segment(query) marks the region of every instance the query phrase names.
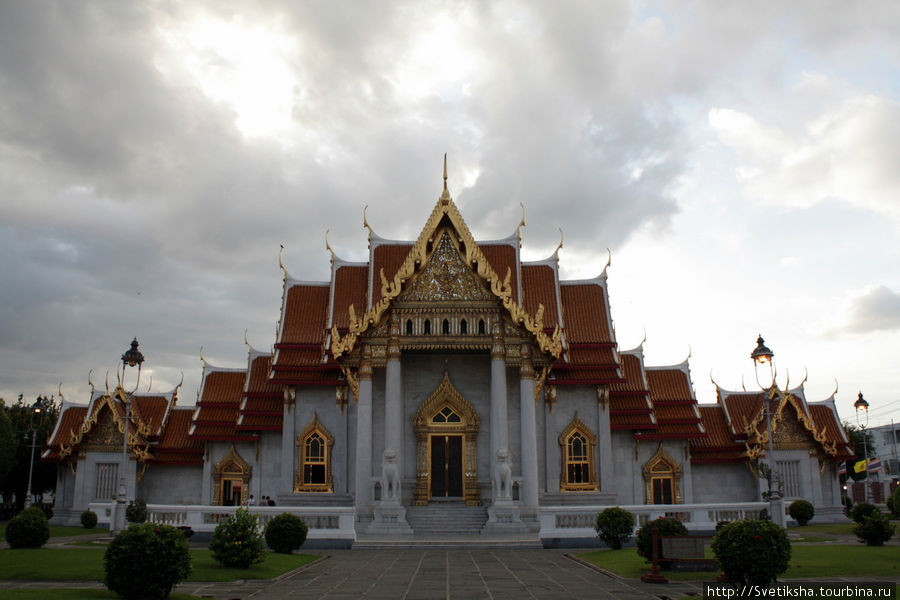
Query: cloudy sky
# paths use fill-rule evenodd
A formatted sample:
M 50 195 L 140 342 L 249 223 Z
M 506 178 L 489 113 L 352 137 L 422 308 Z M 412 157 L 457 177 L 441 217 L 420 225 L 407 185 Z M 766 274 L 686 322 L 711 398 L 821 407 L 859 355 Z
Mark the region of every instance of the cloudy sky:
M 0 15 L 0 398 L 63 392 L 69 400 L 86 401 L 90 369 L 98 387 L 137 335 L 155 390 L 170 390 L 185 373 L 184 401 L 193 402 L 201 375 L 200 348 L 212 365 L 245 365 L 244 330 L 254 348 L 270 349 L 281 300 L 280 244 L 291 276 L 312 281 L 329 278 L 325 231 L 338 256 L 355 261 L 367 256 L 363 206 L 374 230 L 384 237 L 414 239 L 440 194 L 442 153 L 449 153 L 450 190 L 475 236 L 487 240 L 512 234 L 526 205 L 524 256 L 535 261 L 551 254 L 564 230 L 561 269 L 568 279 L 598 275 L 612 251 L 609 282 L 613 315 L 621 348 L 643 344 L 648 364 L 675 364 L 691 354 L 692 375 L 700 401 L 714 402 L 712 378 L 728 389 L 755 385 L 749 356 L 759 332 L 776 354 L 781 381 L 799 382 L 808 371 L 808 399 L 824 399 L 838 386 L 838 409 L 848 419 L 858 390 L 872 403 L 872 424 L 900 418 L 900 3 L 871 1 L 746 2 L 170 2 L 1 1 Z

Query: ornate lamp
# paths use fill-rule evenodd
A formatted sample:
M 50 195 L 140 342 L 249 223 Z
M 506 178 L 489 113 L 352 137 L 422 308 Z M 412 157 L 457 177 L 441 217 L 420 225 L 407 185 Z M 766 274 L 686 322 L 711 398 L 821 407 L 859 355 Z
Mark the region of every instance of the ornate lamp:
M 29 429 L 31 437 L 31 450 L 29 468 L 29 473 L 26 498 L 24 503 L 26 508 L 31 506 L 33 497 L 32 486 L 32 482 L 34 459 L 34 452 L 37 445 L 37 435 L 42 423 L 48 407 L 44 398 L 38 397 L 29 410 Z
M 122 467 L 118 492 L 116 518 L 116 530 L 125 529 L 125 507 L 127 500 L 127 476 L 128 454 L 128 433 L 130 418 L 130 405 L 131 395 L 124 391 L 125 410 L 123 432 L 123 442 Z M 122 382 L 124 387 L 125 371 L 127 367 L 137 367 L 138 373 L 134 390 L 136 391 L 139 384 L 141 368 L 144 361 L 144 355 L 138 350 L 139 342 L 135 336 L 128 350 L 121 356 L 122 364 Z
M 768 439 L 767 460 L 769 471 L 769 492 L 770 514 L 773 521 L 784 527 L 784 520 L 783 509 L 780 504 L 781 491 L 772 487 L 775 481 L 776 465 L 774 458 L 773 432 L 771 422 L 772 404 L 783 395 L 776 385 L 776 371 L 774 365 L 774 352 L 765 345 L 763 338 L 759 335 L 757 341 L 757 345 L 750 356 L 753 361 L 756 378 L 759 385 L 765 390 L 765 411 Z M 767 363 L 769 367 L 770 382 L 767 386 L 759 382 L 759 368 Z
M 860 390 L 858 398 L 854 403 L 854 407 L 856 411 L 856 418 L 858 426 L 862 432 L 864 447 L 865 480 L 864 489 L 865 502 L 868 502 L 868 462 L 867 447 L 866 430 L 868 423 L 868 412 L 869 404 L 864 398 Z M 864 418 L 861 420 L 860 411 L 862 411 Z

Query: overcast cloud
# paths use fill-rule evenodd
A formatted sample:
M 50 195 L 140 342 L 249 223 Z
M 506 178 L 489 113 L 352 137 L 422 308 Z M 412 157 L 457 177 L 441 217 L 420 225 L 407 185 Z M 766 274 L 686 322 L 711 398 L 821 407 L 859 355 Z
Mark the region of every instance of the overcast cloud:
M 158 389 L 171 389 L 185 372 L 185 401 L 192 401 L 200 376 L 199 348 L 214 365 L 238 366 L 245 361 L 244 333 L 261 350 L 272 346 L 281 297 L 278 246 L 294 278 L 328 279 L 324 234 L 341 257 L 363 261 L 367 251 L 361 211 L 368 204 L 368 221 L 382 237 L 415 238 L 441 190 L 441 155 L 449 153 L 451 192 L 476 237 L 490 239 L 512 234 L 526 205 L 525 257 L 549 256 L 564 229 L 563 270 L 567 277 L 595 276 L 612 248 L 611 303 L 622 347 L 635 346 L 646 331 L 649 364 L 679 363 L 692 347 L 695 385 L 702 400 L 712 401 L 711 368 L 722 385 L 738 387 L 757 333 L 762 331 L 787 368 L 809 368 L 809 399 L 825 398 L 837 378 L 875 403 L 898 404 L 893 363 L 900 337 L 897 312 L 900 157 L 900 8 L 895 2 L 841 3 L 723 2 L 391 2 L 387 3 L 85 2 L 0 2 L 0 398 L 55 393 L 60 382 L 68 399 L 84 401 L 88 370 L 98 386 L 136 334 Z M 836 360 L 831 348 L 851 345 L 850 359 Z M 838 400 L 848 408 L 854 395 L 844 391 Z

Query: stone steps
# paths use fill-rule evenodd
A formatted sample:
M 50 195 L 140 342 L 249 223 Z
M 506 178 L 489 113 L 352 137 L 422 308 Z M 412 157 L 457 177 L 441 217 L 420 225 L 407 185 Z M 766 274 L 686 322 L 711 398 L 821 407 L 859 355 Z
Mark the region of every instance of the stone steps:
M 415 506 L 407 509 L 407 521 L 417 536 L 424 535 L 461 534 L 468 535 L 479 534 L 484 526 L 488 518 L 487 511 L 484 506 L 467 506 L 462 503 L 433 503 L 423 507 Z

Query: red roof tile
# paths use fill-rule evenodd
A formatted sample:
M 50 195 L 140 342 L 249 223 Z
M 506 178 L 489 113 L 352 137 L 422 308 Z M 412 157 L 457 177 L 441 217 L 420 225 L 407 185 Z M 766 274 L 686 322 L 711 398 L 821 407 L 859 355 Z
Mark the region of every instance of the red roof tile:
M 512 297 L 515 302 L 518 302 L 518 280 L 516 260 L 516 249 L 512 246 L 508 244 L 477 244 L 484 255 L 492 269 L 499 278 L 501 282 L 505 280 L 507 272 L 511 273 L 510 285 L 512 289 Z M 532 311 L 528 314 L 534 314 Z
M 375 247 L 373 254 L 372 285 L 373 301 L 373 305 L 380 301 L 381 297 L 381 281 L 380 272 L 383 268 L 385 278 L 389 281 L 391 281 L 408 255 L 413 246 L 412 244 L 381 244 Z M 365 310 L 358 310 L 356 315 L 361 315 Z
M 323 344 L 325 337 L 327 312 L 330 290 L 329 285 L 318 285 L 296 284 L 289 288 L 286 299 L 281 336 L 277 343 L 284 344 Z
M 563 308 L 563 319 L 567 341 L 571 343 L 580 343 L 613 342 L 612 336 L 608 326 L 607 311 L 603 288 L 596 284 L 564 284 L 559 287 Z
M 544 328 L 553 328 L 560 324 L 557 307 L 557 299 L 554 271 L 549 265 L 522 265 L 523 307 L 529 315 L 535 315 L 541 303 L 544 307 Z
M 367 309 L 368 285 L 368 266 L 341 266 L 336 271 L 334 278 L 334 297 L 332 322 L 342 331 L 349 328 L 349 308 L 352 303 L 357 316 L 362 315 Z

